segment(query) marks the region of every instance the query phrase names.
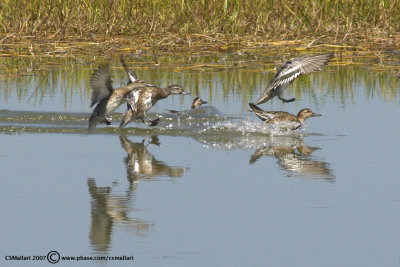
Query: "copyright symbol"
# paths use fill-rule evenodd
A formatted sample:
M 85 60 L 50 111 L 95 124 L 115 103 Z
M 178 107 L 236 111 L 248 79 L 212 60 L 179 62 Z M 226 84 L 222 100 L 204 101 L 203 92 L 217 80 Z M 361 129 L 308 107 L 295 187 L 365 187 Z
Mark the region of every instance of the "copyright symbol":
M 60 254 L 56 251 L 51 251 L 47 254 L 47 258 L 48 262 L 49 262 L 53 264 L 58 263 L 60 259 Z

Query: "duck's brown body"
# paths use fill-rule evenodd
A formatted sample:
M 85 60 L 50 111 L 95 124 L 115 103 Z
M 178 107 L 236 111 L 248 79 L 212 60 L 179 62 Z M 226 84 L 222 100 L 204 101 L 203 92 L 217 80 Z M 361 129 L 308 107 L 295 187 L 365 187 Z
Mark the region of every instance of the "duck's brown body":
M 102 65 L 96 70 L 91 79 L 92 94 L 91 99 L 91 107 L 97 103 L 89 119 L 89 132 L 93 131 L 98 123 L 112 124 L 106 117 L 110 114 L 123 103 L 126 101 L 128 102 L 128 108 L 123 117 L 120 127 L 122 127 L 134 119 L 141 119 L 144 123 L 144 118 L 148 119 L 146 116 L 146 112 L 159 100 L 165 98 L 171 94 L 188 94 L 178 85 L 172 85 L 166 88 L 159 88 L 142 80 L 135 80 L 136 74 L 132 71 L 132 73 L 128 73 L 131 81 L 127 86 L 114 89 L 112 86 L 111 76 L 108 65 Z M 152 120 L 147 124 L 153 126 L 157 124 L 160 119 Z
M 301 127 L 306 119 L 310 117 L 321 116 L 320 114 L 317 114 L 311 111 L 311 109 L 307 108 L 300 110 L 298 114 L 296 115 L 287 112 L 281 111 L 267 111 L 263 110 L 254 104 L 252 103 L 248 103 L 253 112 L 262 120 L 267 124 L 278 124 L 287 123 L 284 128 L 288 128 L 292 130 L 295 130 Z
M 93 131 L 98 123 L 103 123 L 111 124 L 107 117 L 110 114 L 124 102 L 125 102 L 128 94 L 138 86 L 134 84 L 130 84 L 125 87 L 118 88 L 114 89 L 112 86 L 111 76 L 108 65 L 101 65 L 96 71 L 93 75 L 91 79 L 92 94 L 91 95 L 91 107 L 97 104 L 92 113 L 89 119 L 89 132 Z
M 127 73 L 129 80 L 128 86 L 130 85 L 135 86 L 134 90 L 131 90 L 126 97 L 128 103 L 126 112 L 124 114 L 120 124 L 120 128 L 125 127 L 130 121 L 140 119 L 144 123 L 150 126 L 154 126 L 158 124 L 159 118 L 152 120 L 147 117 L 147 111 L 160 100 L 165 98 L 172 94 L 190 94 L 182 90 L 182 86 L 176 85 L 171 85 L 166 88 L 160 88 L 143 80 L 138 80 L 135 72 L 129 68 L 125 61 L 121 55 L 120 60 L 124 68 Z M 147 124 L 144 119 L 150 120 Z
M 141 119 L 144 123 L 145 118 L 150 121 L 149 126 L 153 126 L 158 123 L 159 119 L 152 120 L 147 118 L 147 111 L 153 106 L 160 100 L 165 98 L 172 94 L 189 94 L 183 91 L 179 85 L 171 85 L 166 88 L 159 88 L 155 86 L 139 80 L 130 84 L 142 84 L 136 89 L 131 91 L 127 97 L 128 104 L 128 108 L 124 114 L 121 122 L 120 127 L 123 127 L 133 120 Z
M 101 100 L 97 106 L 96 106 L 95 110 L 101 110 L 97 113 L 102 114 L 102 112 L 105 116 L 110 114 L 122 104 L 126 102 L 126 98 L 131 91 L 137 88 L 140 88 L 140 86 L 136 84 L 129 84 L 128 86 L 114 89 L 114 91 L 107 97 Z

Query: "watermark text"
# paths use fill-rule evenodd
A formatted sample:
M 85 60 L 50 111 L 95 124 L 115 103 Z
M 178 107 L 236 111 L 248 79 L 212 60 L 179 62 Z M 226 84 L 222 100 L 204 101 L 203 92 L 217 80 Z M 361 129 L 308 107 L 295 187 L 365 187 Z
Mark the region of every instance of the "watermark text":
M 3 258 L 7 261 L 46 261 L 52 264 L 55 264 L 61 261 L 77 261 L 75 262 L 84 261 L 131 261 L 135 260 L 133 255 L 126 256 L 128 255 L 110 256 L 106 255 L 102 256 L 87 256 L 77 255 L 79 256 L 62 255 L 57 251 L 53 250 L 46 254 L 40 255 L 7 255 Z

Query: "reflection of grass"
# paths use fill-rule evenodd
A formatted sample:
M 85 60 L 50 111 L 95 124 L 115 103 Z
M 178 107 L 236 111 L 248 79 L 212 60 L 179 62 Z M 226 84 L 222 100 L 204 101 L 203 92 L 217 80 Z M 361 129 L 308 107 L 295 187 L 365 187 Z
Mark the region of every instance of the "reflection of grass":
M 157 66 L 143 62 L 136 58 L 127 58 L 128 63 L 137 73 L 140 78 L 163 87 L 173 83 L 181 85 L 194 96 L 201 96 L 212 103 L 213 97 L 223 98 L 227 105 L 230 98 L 241 99 L 243 108 L 247 110 L 247 104 L 257 99 L 275 73 L 274 68 L 281 59 L 276 62 L 271 62 L 270 56 L 260 54 L 258 57 L 248 56 L 242 61 L 233 54 L 217 54 L 205 59 L 201 57 L 190 56 L 172 59 L 162 59 L 168 63 Z M 69 106 L 72 100 L 77 101 L 78 98 L 84 106 L 88 105 L 90 90 L 89 80 L 92 72 L 97 64 L 82 65 L 74 60 L 62 58 L 54 64 L 54 59 L 44 59 L 40 61 L 27 61 L 32 65 L 32 69 L 26 69 L 22 68 L 28 59 L 2 59 L 0 62 L 10 69 L 10 74 L 0 76 L 0 98 L 5 103 L 10 95 L 17 95 L 19 102 L 29 101 L 33 103 L 40 104 L 46 96 L 62 95 L 65 107 Z M 324 103 L 326 99 L 332 99 L 344 105 L 354 100 L 354 96 L 360 88 L 364 88 L 364 94 L 369 98 L 377 97 L 390 101 L 399 100 L 398 78 L 383 67 L 378 68 L 371 65 L 375 70 L 362 66 L 343 66 L 334 62 L 322 72 L 303 76 L 295 81 L 284 94 L 288 96 L 294 96 L 299 99 L 306 97 Z M 119 62 L 117 58 L 112 61 L 114 86 L 117 87 L 126 84 L 127 78 Z M 207 60 L 212 63 L 203 62 Z M 349 58 L 343 61 L 350 61 Z

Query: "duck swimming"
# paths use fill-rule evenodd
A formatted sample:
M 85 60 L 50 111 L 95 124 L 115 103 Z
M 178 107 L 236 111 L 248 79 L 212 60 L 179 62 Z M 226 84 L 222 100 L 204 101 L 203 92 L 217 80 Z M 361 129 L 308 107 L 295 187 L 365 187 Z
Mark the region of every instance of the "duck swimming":
M 295 130 L 300 128 L 303 124 L 306 119 L 310 117 L 322 116 L 323 115 L 314 113 L 311 109 L 307 108 L 300 110 L 297 116 L 287 112 L 281 111 L 267 111 L 263 110 L 254 104 L 252 103 L 248 103 L 253 112 L 263 121 L 267 124 L 280 124 L 285 123 L 284 127 L 291 130 Z
M 134 89 L 130 91 L 126 97 L 127 103 L 127 109 L 123 116 L 122 120 L 119 127 L 122 128 L 126 125 L 133 120 L 140 119 L 144 123 L 150 126 L 154 126 L 158 124 L 159 118 L 152 120 L 147 117 L 147 111 L 153 106 L 157 103 L 157 101 L 165 98 L 173 94 L 181 94 L 185 95 L 190 93 L 184 91 L 182 87 L 178 85 L 171 85 L 165 88 L 159 88 L 142 80 L 137 80 L 136 73 L 129 69 L 122 56 L 120 59 L 128 75 L 129 79 L 128 86 L 134 86 Z M 144 122 L 146 118 L 150 122 Z
M 204 104 L 207 104 L 208 102 L 203 100 L 199 97 L 196 97 L 193 101 L 191 106 L 191 110 L 192 110 L 199 107 Z M 169 110 L 165 110 L 170 113 L 175 113 L 184 112 L 186 111 Z
M 269 83 L 261 96 L 255 103 L 256 105 L 264 103 L 269 100 L 276 96 L 281 100 L 286 103 L 295 101 L 295 98 L 287 99 L 283 98 L 283 92 L 290 84 L 294 80 L 298 77 L 303 74 L 308 74 L 319 70 L 329 62 L 333 57 L 335 53 L 329 53 L 327 54 L 308 56 L 308 55 L 296 58 L 291 59 L 283 64 L 277 71 L 273 79 Z

